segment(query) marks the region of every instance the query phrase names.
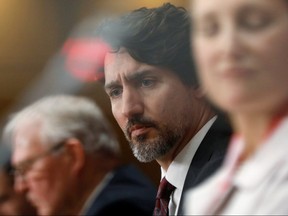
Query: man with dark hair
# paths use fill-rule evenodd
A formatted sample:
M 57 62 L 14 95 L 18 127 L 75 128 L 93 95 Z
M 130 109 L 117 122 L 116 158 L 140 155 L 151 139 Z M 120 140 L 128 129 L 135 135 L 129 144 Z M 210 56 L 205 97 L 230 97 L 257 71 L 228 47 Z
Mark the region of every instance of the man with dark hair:
M 124 133 L 136 158 L 142 162 L 157 161 L 161 167 L 162 180 L 170 183 L 174 189 L 170 198 L 168 209 L 164 207 L 159 207 L 156 200 L 155 215 L 168 214 L 174 215 L 183 213 L 182 204 L 182 197 L 186 190 L 197 185 L 209 176 L 221 165 L 230 135 L 230 128 L 223 117 L 217 116 L 215 111 L 204 98 L 201 90 L 198 85 L 190 49 L 190 20 L 187 10 L 168 3 L 158 8 L 140 8 L 117 18 L 104 21 L 97 29 L 97 36 L 110 46 L 111 51 L 106 54 L 104 66 L 105 90 L 110 98 L 113 115 Z
M 186 84 L 196 87 L 196 76 L 194 67 L 194 63 L 192 60 L 190 48 L 190 21 L 189 15 L 183 7 L 175 7 L 174 5 L 167 3 L 161 7 L 148 9 L 149 8 L 141 8 L 124 15 L 118 19 L 108 19 L 102 22 L 97 30 L 97 35 L 106 42 L 107 42 L 114 52 L 119 52 L 121 48 L 125 48 L 128 54 L 136 61 L 147 64 L 172 70 Z
M 190 20 L 188 12 L 183 8 L 168 3 L 158 8 L 141 8 L 116 18 L 106 19 L 96 28 L 96 38 L 71 40 L 64 46 L 67 57 L 66 67 L 76 65 L 71 63 L 84 61 L 79 56 L 84 52 L 76 52 L 80 44 L 87 49 L 86 55 L 93 53 L 94 62 L 89 64 L 90 68 L 94 68 L 95 76 L 89 73 L 92 78 L 103 81 L 105 89 L 110 98 L 113 115 L 124 133 L 136 158 L 142 162 L 157 161 L 161 167 L 162 178 L 159 189 L 168 184 L 172 195 L 158 203 L 161 193 L 157 195 L 154 215 L 172 214 L 171 215 L 183 214 L 182 203 L 182 198 L 186 190 L 197 185 L 209 176 L 221 165 L 230 135 L 230 128 L 223 117 L 220 117 L 205 99 L 196 79 L 194 64 L 190 49 Z M 169 202 L 169 208 L 165 205 Z

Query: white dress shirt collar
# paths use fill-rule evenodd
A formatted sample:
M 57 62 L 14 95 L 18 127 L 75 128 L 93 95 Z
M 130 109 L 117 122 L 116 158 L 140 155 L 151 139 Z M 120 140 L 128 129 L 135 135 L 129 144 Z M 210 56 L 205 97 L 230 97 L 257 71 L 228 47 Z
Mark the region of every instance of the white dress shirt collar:
M 200 144 L 217 117 L 215 116 L 206 123 L 189 142 L 181 151 L 176 157 L 170 165 L 166 173 L 165 170 L 161 168 L 161 180 L 165 175 L 168 182 L 169 182 L 176 187 L 175 191 L 172 195 L 172 199 L 169 204 L 169 210 L 170 214 L 177 214 L 180 200 L 182 193 L 183 188 L 188 171 L 192 160 Z

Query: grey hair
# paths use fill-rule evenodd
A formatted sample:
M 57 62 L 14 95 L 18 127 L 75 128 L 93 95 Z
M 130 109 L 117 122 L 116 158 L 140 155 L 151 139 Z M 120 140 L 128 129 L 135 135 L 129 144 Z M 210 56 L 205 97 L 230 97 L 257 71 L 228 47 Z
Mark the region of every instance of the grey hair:
M 75 138 L 82 142 L 84 148 L 87 153 L 95 152 L 100 150 L 104 150 L 114 154 L 118 154 L 120 150 L 119 144 L 114 133 L 114 132 L 97 104 L 85 97 L 68 95 L 57 95 L 43 98 L 39 100 L 15 114 L 12 117 L 4 129 L 3 136 L 5 142 L 12 146 L 13 146 L 12 142 L 13 136 L 22 123 L 40 120 L 42 125 L 40 134 L 43 145 L 48 145 L 52 146 L 70 138 Z

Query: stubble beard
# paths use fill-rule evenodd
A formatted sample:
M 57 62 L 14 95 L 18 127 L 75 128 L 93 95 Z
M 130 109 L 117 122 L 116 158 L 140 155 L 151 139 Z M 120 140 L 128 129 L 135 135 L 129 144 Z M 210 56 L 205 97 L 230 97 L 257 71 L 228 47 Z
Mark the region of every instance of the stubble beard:
M 126 134 L 126 137 L 129 142 L 130 147 L 135 157 L 141 162 L 150 162 L 157 159 L 162 157 L 168 153 L 172 148 L 178 144 L 180 140 L 183 137 L 184 131 L 182 127 L 175 128 L 174 130 L 169 129 L 166 125 L 166 127 L 158 128 L 159 135 L 157 137 L 153 138 L 149 138 L 148 135 L 141 135 L 130 139 Z

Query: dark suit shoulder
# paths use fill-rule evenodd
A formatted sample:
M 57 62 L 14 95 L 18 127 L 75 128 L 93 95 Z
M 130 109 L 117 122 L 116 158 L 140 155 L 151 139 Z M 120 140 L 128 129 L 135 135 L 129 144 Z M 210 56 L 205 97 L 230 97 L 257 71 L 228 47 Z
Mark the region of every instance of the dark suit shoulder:
M 224 160 L 230 139 L 232 132 L 231 127 L 228 121 L 223 115 L 217 117 L 217 118 L 208 131 L 197 150 L 193 158 L 191 163 L 185 180 L 179 207 L 179 214 L 183 213 L 183 197 L 186 191 L 196 186 L 204 181 L 212 175 L 222 164 Z
M 155 202 L 156 192 L 156 188 L 152 181 L 147 177 L 138 169 L 134 166 L 128 165 L 124 165 L 115 170 L 113 177 L 101 192 L 96 198 L 93 203 L 89 210 L 87 215 L 113 215 L 117 214 L 130 215 L 152 215 L 153 210 Z
M 221 166 L 223 161 L 225 157 L 228 146 L 232 132 L 231 128 L 227 120 L 222 116 L 218 116 L 216 120 L 212 125 L 205 136 L 196 152 L 196 153 L 192 161 L 187 175 L 186 180 L 190 182 L 190 186 L 188 183 L 186 186 L 193 187 L 200 183 L 207 178 L 212 174 Z

